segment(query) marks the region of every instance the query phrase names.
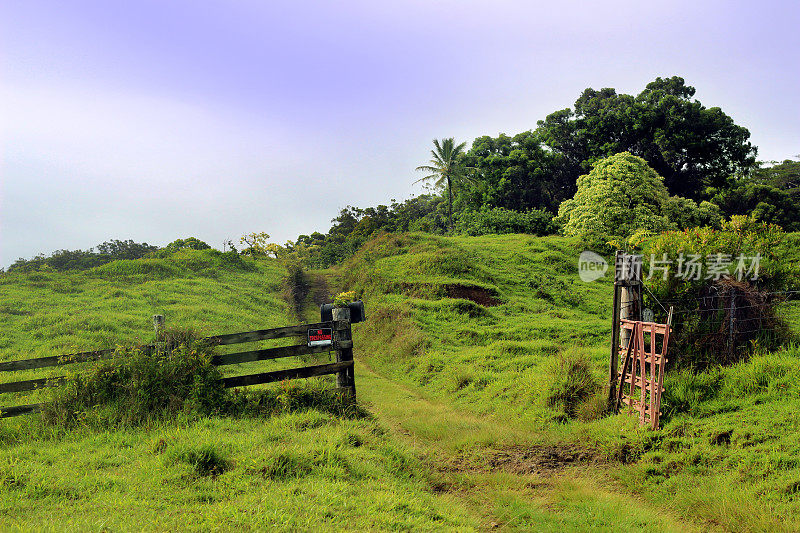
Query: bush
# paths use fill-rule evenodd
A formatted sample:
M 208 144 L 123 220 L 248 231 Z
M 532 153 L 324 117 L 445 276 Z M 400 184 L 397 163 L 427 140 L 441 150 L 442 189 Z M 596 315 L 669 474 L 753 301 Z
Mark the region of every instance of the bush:
M 113 359 L 98 363 L 89 371 L 70 378 L 65 386 L 43 410 L 43 418 L 51 423 L 69 426 L 80 424 L 107 426 L 121 426 L 140 425 L 152 420 L 170 418 L 181 413 L 205 415 L 216 412 L 225 404 L 226 392 L 222 385 L 220 372 L 211 362 L 211 348 L 200 343 L 197 335 L 190 330 L 173 329 L 162 332 L 157 343 L 158 349 L 119 349 Z
M 303 311 L 306 299 L 309 293 L 311 286 L 307 273 L 299 262 L 290 260 L 286 266 L 287 274 L 282 281 L 282 293 L 284 297 L 289 304 L 294 314 L 299 320 L 303 320 Z
M 781 300 L 776 293 L 792 287 L 796 276 L 792 270 L 793 266 L 782 257 L 786 236 L 777 226 L 756 222 L 753 218 L 734 216 L 731 220 L 723 223 L 720 229 L 706 228 L 667 232 L 644 240 L 641 246 L 645 262 L 663 261 L 665 256 L 674 269 L 682 256 L 685 261 L 693 256 L 708 265 L 713 264 L 720 254 L 728 258 L 729 264 L 725 275 L 708 277 L 708 266 L 697 276 L 677 276 L 674 270 L 666 276 L 659 272 L 647 281 L 653 295 L 660 301 L 669 301 L 674 307 L 679 318 L 676 322 L 670 350 L 678 353 L 677 364 L 702 368 L 711 365 L 732 363 L 748 355 L 749 346 L 756 345 L 766 348 L 774 348 L 786 339 L 786 329 L 773 309 Z M 739 256 L 750 257 L 760 256 L 757 280 L 750 279 L 754 273 L 736 272 Z M 735 303 L 736 314 L 729 313 L 732 298 Z M 651 302 L 650 308 L 660 309 L 659 303 Z M 752 259 L 743 266 L 751 267 Z M 731 330 L 733 346 L 729 346 Z
M 224 388 L 218 368 L 210 363 L 214 352 L 190 329 L 169 329 L 161 333 L 157 343 L 158 349 L 119 348 L 112 359 L 97 363 L 92 369 L 70 377 L 63 388 L 54 390 L 52 400 L 43 407 L 43 419 L 47 424 L 73 427 L 81 425 L 100 428 L 136 426 L 159 420 L 166 420 L 181 416 L 195 417 L 208 415 L 247 416 L 271 416 L 288 412 L 313 409 L 338 416 L 363 417 L 366 413 L 338 390 L 328 388 L 325 381 L 306 381 L 301 385 L 284 381 L 277 387 L 254 390 L 232 390 Z
M 557 227 L 553 222 L 553 215 L 544 210 L 532 209 L 523 212 L 497 207 L 495 208 L 463 212 L 456 215 L 455 230 L 459 233 L 474 236 L 490 234 L 500 234 L 521 233 L 542 236 L 557 233 Z

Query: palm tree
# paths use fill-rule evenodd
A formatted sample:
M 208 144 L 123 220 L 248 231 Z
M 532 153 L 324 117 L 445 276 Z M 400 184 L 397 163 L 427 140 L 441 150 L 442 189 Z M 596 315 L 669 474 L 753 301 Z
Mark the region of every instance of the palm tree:
M 465 173 L 465 169 L 459 157 L 463 154 L 466 142 L 455 145 L 454 138 L 447 138 L 440 141 L 434 138 L 433 142 L 435 149 L 431 150 L 432 157 L 429 165 L 418 166 L 415 170 L 428 172 L 428 175 L 414 182 L 427 181 L 433 181 L 435 187 L 441 187 L 446 185 L 448 193 L 448 232 L 452 234 L 452 187 L 454 182 L 465 181 L 469 179 Z

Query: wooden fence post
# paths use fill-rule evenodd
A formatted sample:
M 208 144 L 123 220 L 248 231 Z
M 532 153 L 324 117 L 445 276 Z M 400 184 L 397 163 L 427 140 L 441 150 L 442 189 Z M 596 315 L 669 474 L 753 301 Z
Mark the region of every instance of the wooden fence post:
M 160 330 L 164 327 L 165 321 L 165 316 L 163 315 L 153 315 L 152 320 L 155 332 L 158 334 Z
M 620 282 L 622 286 L 620 309 L 620 315 L 621 319 L 634 320 L 641 320 L 642 302 L 643 297 L 642 290 L 642 260 L 641 256 L 629 254 L 622 254 L 620 273 Z M 629 335 L 628 330 L 622 332 L 621 343 L 623 346 L 627 346 Z
M 616 386 L 618 378 L 618 359 L 620 340 L 619 341 L 620 329 L 620 297 L 619 270 L 619 262 L 623 251 L 617 250 L 615 254 L 614 265 L 613 305 L 612 314 L 612 334 L 610 358 L 609 369 L 609 384 L 608 405 L 610 407 L 616 403 Z
M 335 322 L 334 333 L 334 345 L 337 356 L 337 363 L 342 362 L 353 361 L 353 347 L 350 314 L 350 309 L 346 307 L 342 308 L 335 307 L 332 311 L 332 315 Z M 343 391 L 353 401 L 355 401 L 356 393 L 354 375 L 354 366 L 349 366 L 337 374 L 337 387 Z
M 631 330 L 621 328 L 621 319 L 641 320 L 642 302 L 643 295 L 642 286 L 642 257 L 638 255 L 628 254 L 618 250 L 615 255 L 614 273 L 614 294 L 612 318 L 612 341 L 609 374 L 610 383 L 608 401 L 610 406 L 616 405 L 616 383 L 618 376 L 619 350 L 621 346 L 629 346 Z

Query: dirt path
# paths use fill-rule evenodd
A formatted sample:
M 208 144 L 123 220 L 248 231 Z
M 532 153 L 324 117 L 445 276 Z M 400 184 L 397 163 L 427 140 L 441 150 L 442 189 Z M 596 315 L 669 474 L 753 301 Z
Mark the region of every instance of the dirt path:
M 422 396 L 419 392 L 388 378 L 359 362 L 356 367 L 359 400 L 401 441 L 412 447 L 432 467 L 432 487 L 444 497 L 457 498 L 466 503 L 486 530 L 555 531 L 637 531 L 645 530 L 672 531 L 697 531 L 704 529 L 688 524 L 629 495 L 617 493 L 609 485 L 593 458 L 580 450 L 530 444 L 530 435 L 523 435 L 522 430 L 485 418 L 462 412 L 443 402 Z

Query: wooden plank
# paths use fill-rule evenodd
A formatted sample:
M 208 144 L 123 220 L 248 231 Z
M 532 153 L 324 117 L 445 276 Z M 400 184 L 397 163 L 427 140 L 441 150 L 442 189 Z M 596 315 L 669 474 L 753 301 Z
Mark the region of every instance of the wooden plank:
M 658 382 L 655 380 L 646 380 L 646 382 L 648 386 L 648 390 L 650 390 L 650 385 L 654 386 Z M 626 376 L 623 381 L 627 384 L 630 384 L 632 381 L 630 376 Z M 661 387 L 661 391 L 663 392 L 665 388 Z M 637 387 L 639 386 L 639 382 L 636 382 Z
M 1 408 L 0 411 L 0 418 L 7 418 L 17 416 L 34 412 L 37 412 L 46 404 L 40 403 L 36 404 L 33 404 Z
M 298 368 L 234 377 L 224 378 L 222 381 L 225 388 L 254 385 L 294 379 L 305 378 L 337 373 L 349 367 L 353 367 L 353 361 L 341 362 Z
M 250 362 L 262 360 L 267 360 L 293 356 L 322 353 L 331 351 L 334 346 L 316 346 L 310 347 L 306 344 L 289 346 L 249 351 L 213 356 L 211 362 L 213 365 L 220 366 Z
M 0 363 L 0 371 L 12 371 L 27 370 L 71 364 L 76 363 L 112 358 L 117 350 L 115 348 L 102 350 L 63 355 L 4 362 Z M 142 349 L 151 348 L 153 346 L 147 346 Z
M 63 376 L 57 376 L 55 377 L 34 379 L 0 384 L 0 393 L 23 392 L 42 388 L 53 387 L 60 385 L 67 379 Z
M 668 327 L 668 325 L 649 322 L 641 322 L 643 326 L 649 328 L 653 327 L 656 334 L 665 334 Z M 636 322 L 631 320 L 625 319 L 621 319 L 621 327 L 628 330 L 633 330 L 635 326 Z
M 317 323 L 246 332 L 211 336 L 202 340 L 214 345 L 224 345 L 263 340 L 284 338 L 294 336 L 306 336 L 308 329 L 321 328 L 335 328 L 336 322 Z M 0 362 L 0 371 L 10 371 L 29 370 L 106 359 L 114 356 L 116 348 L 91 351 L 39 358 L 35 358 L 13 361 Z M 146 345 L 137 348 L 144 350 L 153 349 L 153 345 Z
M 308 324 L 279 328 L 258 330 L 246 332 L 211 336 L 207 337 L 203 340 L 213 345 L 226 345 L 264 340 L 285 338 L 295 336 L 306 336 L 308 329 L 335 328 L 335 322 L 322 322 L 318 323 Z

